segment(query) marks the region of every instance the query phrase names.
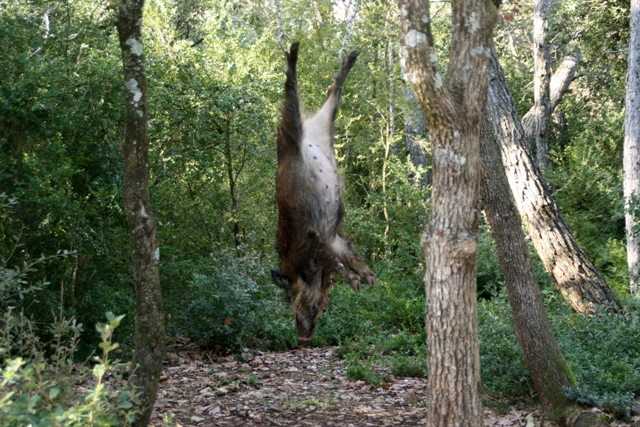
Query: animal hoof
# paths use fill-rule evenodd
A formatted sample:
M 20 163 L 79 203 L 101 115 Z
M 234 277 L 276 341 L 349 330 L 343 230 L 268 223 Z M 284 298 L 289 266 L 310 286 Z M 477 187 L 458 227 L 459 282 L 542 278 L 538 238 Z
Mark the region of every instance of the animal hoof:
M 298 55 L 299 46 L 300 42 L 295 42 L 290 45 L 290 50 L 287 56 L 290 61 L 295 62 L 297 61 Z
M 374 272 L 368 269 L 363 272 L 363 276 L 365 280 L 370 286 L 374 287 L 376 284 L 376 276 Z

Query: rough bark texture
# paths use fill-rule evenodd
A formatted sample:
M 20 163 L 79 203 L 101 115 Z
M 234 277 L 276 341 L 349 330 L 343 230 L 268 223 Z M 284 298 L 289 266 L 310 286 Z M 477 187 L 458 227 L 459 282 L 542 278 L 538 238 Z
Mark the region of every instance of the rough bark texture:
M 545 310 L 537 279 L 528 252 L 528 248 L 520 219 L 490 125 L 486 113 L 482 123 L 480 145 L 481 169 L 481 198 L 494 237 L 498 257 L 504 276 L 510 303 L 516 336 L 521 348 L 546 418 L 563 422 L 566 414 L 575 410 L 572 405 L 565 397 L 563 391 L 564 387 L 575 388 L 575 380 L 559 348 Z
M 402 35 L 402 57 L 407 80 L 411 85 L 421 106 L 429 128 L 433 151 L 432 207 L 428 229 L 422 237 L 426 256 L 427 336 L 429 381 L 427 426 L 483 426 L 483 412 L 480 396 L 480 374 L 476 303 L 476 273 L 477 255 L 479 160 L 479 127 L 486 86 L 487 57 L 497 13 L 492 4 L 483 0 L 452 0 L 452 35 L 448 73 L 445 81 L 439 72 L 430 26 L 429 2 L 422 0 L 399 0 Z
M 623 159 L 624 177 L 625 219 L 627 234 L 627 256 L 630 279 L 630 290 L 633 295 L 638 295 L 638 265 L 640 261 L 640 240 L 633 232 L 633 226 L 637 227 L 637 222 L 633 210 L 629 209 L 629 203 L 635 198 L 636 211 L 639 207 L 637 198 L 640 187 L 640 0 L 631 0 L 630 39 L 628 58 L 628 66 L 626 96 L 625 125 L 625 134 Z
M 159 275 L 159 248 L 157 238 L 156 220 L 151 209 L 148 182 L 149 173 L 147 84 L 143 53 L 141 31 L 144 0 L 128 0 L 121 2 L 116 22 L 123 59 L 124 78 L 126 89 L 126 122 L 125 139 L 121 146 L 124 158 L 123 196 L 130 237 L 130 256 L 136 296 L 135 351 L 132 366 L 133 381 L 140 393 L 142 411 L 135 421 L 135 426 L 147 426 L 154 403 L 165 350 L 165 333 Z
M 551 114 L 550 91 L 550 58 L 549 47 L 545 40 L 548 24 L 548 20 L 553 0 L 534 0 L 533 23 L 534 83 L 534 102 L 531 126 L 526 130 L 531 146 L 535 148 L 537 163 L 540 168 L 546 167 L 548 163 L 550 120 Z
M 534 245 L 547 271 L 551 274 L 558 289 L 575 310 L 582 313 L 594 313 L 597 305 L 607 305 L 614 311 L 619 308 L 619 304 L 610 288 L 575 240 L 560 214 L 558 207 L 545 186 L 538 168 L 525 147 L 526 136 L 518 117 L 514 102 L 509 92 L 503 72 L 494 49 L 491 51 L 487 95 L 487 110 L 495 138 L 499 143 L 503 163 L 506 170 L 511 190 L 524 223 L 528 230 Z
M 560 65 L 552 75 L 550 85 L 550 111 L 553 115 L 554 111 L 564 95 L 567 91 L 575 75 L 576 70 L 580 64 L 580 53 L 574 53 L 576 54 L 566 56 Z

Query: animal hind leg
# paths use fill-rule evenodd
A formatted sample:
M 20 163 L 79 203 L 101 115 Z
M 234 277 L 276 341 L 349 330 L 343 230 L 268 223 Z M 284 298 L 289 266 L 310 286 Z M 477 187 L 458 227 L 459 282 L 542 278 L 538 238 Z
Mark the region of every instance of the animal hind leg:
M 331 120 L 334 121 L 336 116 L 339 104 L 342 88 L 350 71 L 355 63 L 359 53 L 358 51 L 352 51 L 347 58 L 341 65 L 340 70 L 333 83 L 328 90 L 326 104 L 330 104 L 331 108 Z
M 290 51 L 286 53 L 288 67 L 286 72 L 285 93 L 285 101 L 282 110 L 282 115 L 278 131 L 278 152 L 279 156 L 287 152 L 293 148 L 297 152 L 302 139 L 302 123 L 297 86 L 297 62 L 298 58 L 299 42 L 296 42 L 290 45 Z

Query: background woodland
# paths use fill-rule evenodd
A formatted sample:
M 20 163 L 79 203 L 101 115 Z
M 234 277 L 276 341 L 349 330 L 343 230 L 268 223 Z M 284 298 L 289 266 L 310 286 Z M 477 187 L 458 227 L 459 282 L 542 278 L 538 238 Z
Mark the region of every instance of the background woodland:
M 11 0 L 0 3 L 0 314 L 0 360 L 56 357 L 55 343 L 65 342 L 71 359 L 84 361 L 102 341 L 104 367 L 109 353 L 120 359 L 130 360 L 133 341 L 135 302 L 129 257 L 129 238 L 122 198 L 123 162 L 120 146 L 124 133 L 124 85 L 113 3 L 101 0 Z M 149 95 L 150 195 L 158 226 L 161 283 L 168 336 L 185 336 L 221 354 L 242 354 L 252 350 L 281 350 L 298 346 L 292 315 L 282 292 L 272 284 L 269 271 L 278 264 L 274 248 L 277 219 L 274 179 L 276 166 L 275 135 L 283 93 L 285 60 L 278 46 L 279 30 L 274 3 L 228 0 L 146 1 L 143 31 Z M 378 286 L 356 293 L 339 281 L 330 292 L 330 303 L 320 320 L 311 345 L 337 345 L 352 378 L 380 385 L 387 375 L 426 377 L 424 259 L 419 239 L 429 219 L 431 173 L 428 134 L 418 105 L 401 75 L 398 6 L 385 0 L 360 1 L 348 47 L 362 52 L 344 88 L 337 123 L 336 152 L 345 183 L 345 228 L 378 278 Z M 580 52 L 581 64 L 568 92 L 553 114 L 549 160 L 543 176 L 571 231 L 624 306 L 624 315 L 574 313 L 531 250 L 547 311 L 560 346 L 579 386 L 568 396 L 579 403 L 598 406 L 622 418 L 636 415 L 640 384 L 639 302 L 629 294 L 622 182 L 625 86 L 629 40 L 629 1 L 556 1 L 547 29 L 553 71 L 566 55 Z M 503 279 L 487 221 L 482 217 L 477 282 L 483 392 L 485 403 L 501 410 L 528 403 L 536 399 L 514 332 Z M 328 0 L 295 0 L 280 4 L 285 34 L 302 44 L 297 78 L 303 103 L 312 112 L 320 106 L 339 63 L 339 52 L 347 33 L 349 12 Z M 516 0 L 504 3 L 493 39 L 520 117 L 533 105 L 532 3 Z M 439 56 L 446 65 L 451 8 L 447 2 L 432 2 L 431 15 Z M 110 317 L 98 335 L 92 330 L 110 312 L 127 317 Z M 42 386 L 52 402 L 61 397 Z

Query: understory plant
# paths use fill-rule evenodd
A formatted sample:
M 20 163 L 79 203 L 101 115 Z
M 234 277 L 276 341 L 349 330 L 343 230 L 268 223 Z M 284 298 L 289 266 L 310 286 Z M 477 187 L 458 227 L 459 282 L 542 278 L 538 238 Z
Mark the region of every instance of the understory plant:
M 35 265 L 42 262 L 47 258 L 42 258 L 37 261 L 25 264 L 22 268 L 7 268 L 6 264 L 0 265 L 0 303 L 5 311 L 0 320 L 0 425 L 7 427 L 30 426 L 34 427 L 127 426 L 133 422 L 136 411 L 136 396 L 131 387 L 125 384 L 120 391 L 105 387 L 104 379 L 112 374 L 114 366 L 108 355 L 119 346 L 112 341 L 113 332 L 119 325 L 123 317 L 107 313 L 107 322 L 96 326 L 101 339 L 101 355 L 94 357 L 92 370 L 83 365 L 77 365 L 74 361 L 83 326 L 72 319 L 58 318 L 43 331 L 38 331 L 33 321 L 25 316 L 23 311 L 17 311 L 11 305 L 24 295 L 41 289 L 44 284 L 30 285 L 27 276 L 29 272 L 35 271 Z M 78 387 L 74 384 L 78 379 L 90 377 L 87 387 Z M 49 342 L 43 343 L 40 336 L 50 337 Z

